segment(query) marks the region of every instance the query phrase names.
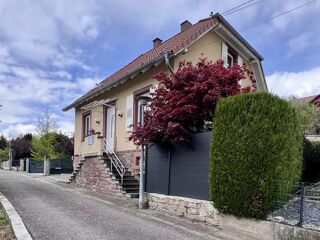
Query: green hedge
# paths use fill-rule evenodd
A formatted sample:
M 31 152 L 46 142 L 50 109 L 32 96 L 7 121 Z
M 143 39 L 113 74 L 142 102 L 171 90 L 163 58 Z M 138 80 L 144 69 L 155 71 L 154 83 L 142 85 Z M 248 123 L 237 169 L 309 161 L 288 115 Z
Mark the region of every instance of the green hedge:
M 307 182 L 316 182 L 320 181 L 320 142 L 312 142 L 306 139 L 304 141 L 303 147 L 304 145 L 303 151 L 303 155 L 304 159 L 302 177 L 302 181 Z
M 300 180 L 302 164 L 302 142 L 303 138 L 296 110 L 286 101 L 267 93 L 254 93 L 252 94 L 242 94 L 223 99 L 218 103 L 213 124 L 213 135 L 211 155 L 211 193 L 214 204 L 220 211 L 240 217 L 251 217 L 261 219 L 265 218 L 272 208 L 272 202 L 273 194 L 284 193 L 291 190 L 283 189 L 280 184 L 275 189 L 273 181 L 293 183 Z

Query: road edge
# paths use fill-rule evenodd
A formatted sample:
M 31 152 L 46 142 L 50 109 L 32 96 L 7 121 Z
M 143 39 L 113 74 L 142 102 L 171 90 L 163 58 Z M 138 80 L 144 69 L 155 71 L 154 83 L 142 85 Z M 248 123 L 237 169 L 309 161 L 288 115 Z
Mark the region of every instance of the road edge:
M 3 208 L 3 209 L 8 217 L 13 230 L 15 236 L 17 240 L 33 240 L 21 218 L 19 214 L 18 214 L 13 206 L 7 198 L 0 192 L 0 202 Z

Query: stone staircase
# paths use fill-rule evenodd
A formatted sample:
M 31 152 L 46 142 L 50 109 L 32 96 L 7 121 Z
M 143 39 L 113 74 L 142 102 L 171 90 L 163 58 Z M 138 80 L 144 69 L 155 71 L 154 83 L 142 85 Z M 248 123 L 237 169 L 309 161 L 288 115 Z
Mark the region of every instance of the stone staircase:
M 118 185 L 120 190 L 123 195 L 129 198 L 138 198 L 139 196 L 139 183 L 138 181 L 127 168 L 125 168 L 125 172 L 122 179 L 115 167 L 111 167 L 111 161 L 109 157 L 108 156 L 104 156 L 99 158 L 106 171 L 108 172 L 113 182 L 114 181 Z M 89 161 L 91 160 L 82 159 L 84 160 L 80 160 L 79 166 L 75 168 L 75 169 L 69 181 L 70 183 L 74 183 L 76 182 L 76 178 L 85 162 L 85 161 Z

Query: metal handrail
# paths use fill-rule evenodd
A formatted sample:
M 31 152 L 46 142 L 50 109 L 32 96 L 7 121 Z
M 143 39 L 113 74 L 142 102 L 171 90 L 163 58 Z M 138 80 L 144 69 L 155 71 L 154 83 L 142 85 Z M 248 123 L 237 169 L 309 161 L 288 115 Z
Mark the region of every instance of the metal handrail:
M 123 184 L 123 177 L 125 173 L 125 167 L 123 163 L 121 161 L 117 155 L 114 151 L 110 143 L 105 137 L 104 140 L 104 150 L 105 152 L 108 156 L 111 162 L 111 172 L 113 167 L 116 169 L 119 174 L 121 178 L 121 184 Z

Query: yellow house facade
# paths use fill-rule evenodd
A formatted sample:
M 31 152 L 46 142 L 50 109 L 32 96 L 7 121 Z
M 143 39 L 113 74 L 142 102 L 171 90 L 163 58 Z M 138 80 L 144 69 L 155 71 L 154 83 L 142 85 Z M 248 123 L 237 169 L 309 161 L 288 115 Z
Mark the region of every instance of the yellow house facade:
M 181 32 L 164 42 L 157 38 L 153 41 L 153 48 L 136 59 L 100 83 L 96 87 L 62 110 L 66 111 L 75 108 L 74 166 L 77 167 L 81 161 L 87 158 L 97 158 L 103 155 L 106 150 L 106 144 L 112 149 L 126 168 L 134 175 L 139 173 L 138 163 L 139 153 L 136 146 L 128 140 L 132 130 L 131 125 L 138 121 L 139 97 L 148 95 L 158 83 L 152 76 L 159 71 L 176 71 L 181 61 L 190 61 L 195 64 L 201 56 L 211 60 L 216 61 L 220 59 L 224 60 L 225 64 L 245 64 L 253 73 L 256 82 L 254 83 L 247 79 L 240 82 L 241 87 L 255 87 L 257 91 L 268 91 L 261 63 L 263 59 L 255 49 L 244 40 L 220 14 L 216 14 L 211 17 L 192 24 L 186 21 L 181 24 Z

